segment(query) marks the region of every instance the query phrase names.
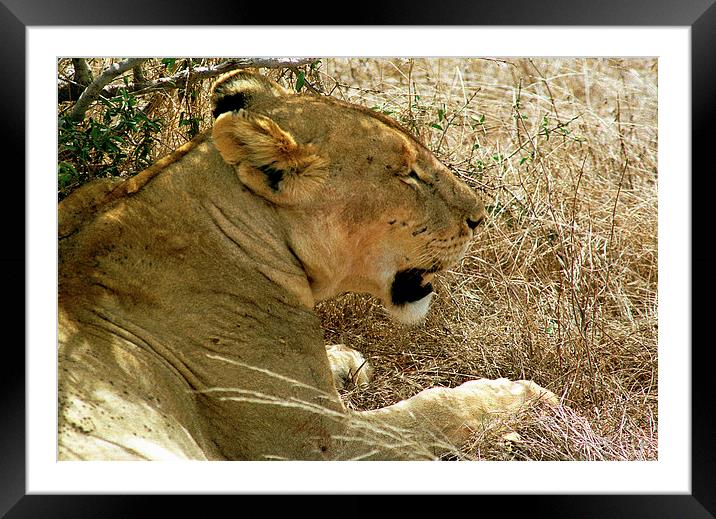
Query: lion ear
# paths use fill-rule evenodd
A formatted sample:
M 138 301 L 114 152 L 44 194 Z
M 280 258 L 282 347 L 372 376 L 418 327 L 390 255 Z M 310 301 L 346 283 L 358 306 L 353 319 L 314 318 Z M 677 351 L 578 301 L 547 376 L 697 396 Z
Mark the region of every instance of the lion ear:
M 323 183 L 328 174 L 328 161 L 319 156 L 311 144 L 298 144 L 293 136 L 281 128 L 269 117 L 244 110 L 227 112 L 219 116 L 214 125 L 212 135 L 214 144 L 224 160 L 229 164 L 235 167 L 239 178 L 249 189 L 272 202 L 281 205 L 293 205 L 308 201 Z
M 285 95 L 291 95 L 291 92 L 285 89 L 275 82 L 266 77 L 248 70 L 243 69 L 227 73 L 219 77 L 212 87 L 211 92 L 212 113 L 215 119 L 224 113 L 248 108 L 263 99 L 279 97 Z

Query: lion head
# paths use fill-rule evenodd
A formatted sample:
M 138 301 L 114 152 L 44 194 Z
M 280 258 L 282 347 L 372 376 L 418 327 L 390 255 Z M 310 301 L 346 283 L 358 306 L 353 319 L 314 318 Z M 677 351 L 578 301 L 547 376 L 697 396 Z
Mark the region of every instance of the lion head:
M 324 96 L 293 94 L 267 78 L 245 71 L 236 71 L 219 78 L 212 90 L 215 120 L 212 135 L 216 148 L 247 188 L 275 208 L 283 222 L 290 249 L 304 267 L 314 302 L 348 291 L 369 293 L 381 299 L 389 314 L 401 322 L 414 323 L 426 316 L 433 293 L 432 276 L 456 263 L 463 256 L 479 222 L 485 217 L 485 208 L 472 191 L 449 171 L 427 148 L 392 119 L 365 108 Z

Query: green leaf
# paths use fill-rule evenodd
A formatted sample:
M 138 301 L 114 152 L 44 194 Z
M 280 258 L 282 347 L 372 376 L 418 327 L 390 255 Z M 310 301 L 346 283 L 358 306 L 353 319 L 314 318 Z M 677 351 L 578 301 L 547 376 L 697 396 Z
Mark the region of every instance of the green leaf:
M 470 117 L 474 122 L 476 126 L 480 126 L 484 125 L 485 120 L 485 116 L 484 114 L 479 117 L 472 115 Z
M 434 123 L 430 125 L 430 127 L 443 131 L 444 131 L 443 127 L 440 125 L 436 123 Z
M 176 58 L 165 58 L 161 60 L 162 64 L 164 64 L 168 71 L 168 72 L 172 73 L 174 70 L 176 62 Z
M 299 72 L 295 86 L 295 88 L 296 92 L 300 92 L 303 87 L 305 83 L 305 73 L 303 72 Z

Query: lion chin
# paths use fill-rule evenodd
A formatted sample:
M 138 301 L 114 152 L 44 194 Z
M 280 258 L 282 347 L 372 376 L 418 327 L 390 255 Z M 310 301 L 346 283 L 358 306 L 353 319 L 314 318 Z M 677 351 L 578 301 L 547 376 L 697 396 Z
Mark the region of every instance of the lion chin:
M 390 291 L 390 301 L 385 304 L 386 310 L 391 318 L 403 324 L 414 325 L 424 320 L 428 312 L 434 293 L 432 284 L 430 280 L 434 273 L 434 269 L 427 269 L 411 268 L 397 272 L 393 280 Z
M 414 325 L 418 324 L 424 320 L 428 312 L 434 293 L 433 291 L 419 300 L 399 305 L 389 304 L 385 305 L 388 315 L 397 322 L 408 325 Z

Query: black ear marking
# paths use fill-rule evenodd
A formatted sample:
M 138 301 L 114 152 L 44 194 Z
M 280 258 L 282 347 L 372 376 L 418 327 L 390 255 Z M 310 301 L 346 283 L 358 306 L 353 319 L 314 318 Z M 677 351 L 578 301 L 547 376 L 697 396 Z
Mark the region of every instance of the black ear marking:
M 269 187 L 275 192 L 277 192 L 279 188 L 279 184 L 283 178 L 284 172 L 281 170 L 277 169 L 270 165 L 265 165 L 257 168 L 261 171 L 267 176 L 267 182 Z
M 220 98 L 216 101 L 216 105 L 213 110 L 213 116 L 215 119 L 220 115 L 226 112 L 242 110 L 247 106 L 249 100 L 249 96 L 242 92 L 238 92 Z

